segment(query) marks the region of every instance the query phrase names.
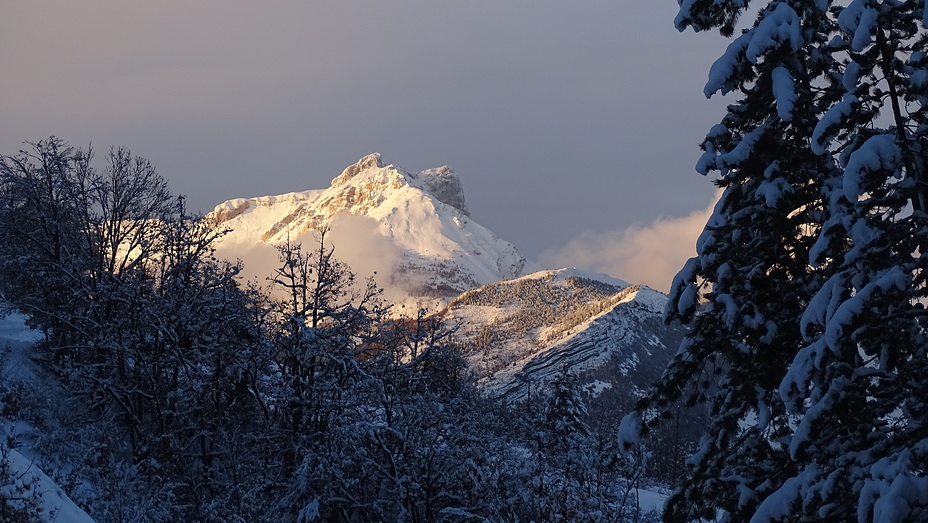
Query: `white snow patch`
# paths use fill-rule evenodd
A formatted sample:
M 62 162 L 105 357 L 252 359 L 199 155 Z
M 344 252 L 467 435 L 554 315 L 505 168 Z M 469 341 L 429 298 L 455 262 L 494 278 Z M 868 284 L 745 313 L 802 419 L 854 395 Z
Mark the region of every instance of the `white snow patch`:
M 30 432 L 33 428 L 22 423 L 0 418 L 0 437 L 5 438 L 0 443 L 0 454 L 5 454 L 10 475 L 14 481 L 14 485 L 0 485 L 0 494 L 10 494 L 16 485 L 31 485 L 37 497 L 37 501 L 42 512 L 36 515 L 40 522 L 94 523 L 92 519 L 71 500 L 58 485 L 45 474 L 28 456 L 35 456 L 35 452 L 24 445 L 18 450 L 7 446 L 5 439 L 8 435 L 18 436 Z M 0 379 L 23 381 L 39 379 L 35 371 L 33 362 L 29 360 L 25 350 L 32 343 L 42 338 L 41 334 L 27 327 L 24 322 L 24 316 L 17 314 L 11 314 L 0 319 L 0 361 L 4 365 L 0 370 Z
M 94 523 L 93 519 L 77 506 L 73 502 L 54 481 L 53 481 L 31 461 L 14 449 L 7 448 L 5 449 L 11 476 L 16 480 L 14 485 L 0 486 L 0 495 L 7 494 L 13 494 L 15 486 L 31 485 L 37 497 L 37 501 L 42 510 L 37 516 L 40 521 L 50 523 L 57 522 L 80 523 Z
M 864 144 L 850 155 L 844 174 L 844 192 L 847 199 L 851 202 L 856 202 L 863 191 L 860 186 L 863 178 L 872 173 L 880 173 L 880 178 L 886 178 L 894 175 L 901 168 L 902 156 L 893 136 L 888 134 L 880 134 L 869 138 Z
M 778 116 L 782 120 L 788 122 L 792 120 L 792 114 L 794 105 L 798 98 L 795 88 L 795 84 L 789 70 L 784 67 L 778 66 L 772 72 L 772 90 L 775 97 Z
M 602 392 L 613 387 L 612 383 L 596 380 L 584 386 L 592 397 L 597 397 L 602 394 Z
M 25 317 L 18 313 L 14 313 L 0 319 L 0 340 L 5 339 L 20 342 L 30 343 L 38 341 L 43 337 L 41 333 L 26 326 L 25 321 Z

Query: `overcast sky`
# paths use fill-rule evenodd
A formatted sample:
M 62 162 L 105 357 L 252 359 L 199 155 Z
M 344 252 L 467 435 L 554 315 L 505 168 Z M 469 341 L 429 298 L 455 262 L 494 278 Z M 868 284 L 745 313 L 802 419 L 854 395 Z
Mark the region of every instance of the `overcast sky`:
M 638 276 L 636 270 L 655 270 L 656 264 L 630 258 L 673 258 L 689 252 L 714 196 L 713 185 L 693 170 L 702 136 L 722 116 L 723 100 L 706 100 L 701 93 L 709 67 L 727 43 L 715 34 L 677 33 L 672 24 L 677 4 L 672 0 L 397 0 L 264 2 L 217 0 L 139 2 L 86 0 L 9 0 L 0 21 L 0 153 L 13 154 L 24 141 L 55 135 L 79 146 L 92 142 L 99 153 L 120 144 L 153 161 L 175 192 L 186 194 L 192 209 L 204 212 L 226 199 L 325 188 L 342 169 L 368 153 L 381 152 L 384 161 L 417 170 L 448 164 L 460 175 L 472 218 L 518 246 L 528 259 L 607 270 L 622 278 L 660 284 L 674 269 L 660 269 L 658 276 Z

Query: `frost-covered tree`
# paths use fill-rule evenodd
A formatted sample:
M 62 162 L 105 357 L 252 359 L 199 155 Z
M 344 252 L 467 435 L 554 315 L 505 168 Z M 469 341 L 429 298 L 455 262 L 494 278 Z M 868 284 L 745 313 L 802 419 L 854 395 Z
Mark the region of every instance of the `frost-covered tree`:
M 301 245 L 288 243 L 278 247 L 279 265 L 269 279 L 282 296 L 274 307 L 276 326 L 271 335 L 274 346 L 274 365 L 279 375 L 278 388 L 273 397 L 274 426 L 280 430 L 280 459 L 285 476 L 292 474 L 307 449 L 321 444 L 331 430 L 335 419 L 353 400 L 350 396 L 352 387 L 365 378 L 357 363 L 363 353 L 371 348 L 377 324 L 383 317 L 387 307 L 380 299 L 381 290 L 369 279 L 360 285 L 350 268 L 334 256 L 335 248 L 326 238 L 327 230 L 322 230 L 313 251 L 305 254 Z
M 919 372 L 926 365 L 924 252 L 926 245 L 925 145 L 926 35 L 924 2 L 794 0 L 762 2 L 753 24 L 748 24 L 711 68 L 705 94 L 740 92 L 721 123 L 708 132 L 697 168 L 703 175 L 716 171 L 723 194 L 697 244 L 697 254 L 674 279 L 666 319 L 686 322 L 689 334 L 653 392 L 623 421 L 620 437 L 627 446 L 633 444 L 680 400 L 710 403 L 712 420 L 697 452 L 689 459 L 690 472 L 669 502 L 665 516 L 676 521 L 715 517 L 719 510 L 733 521 L 829 520 L 894 521 L 926 518 L 928 438 L 924 430 L 926 382 Z M 676 27 L 733 34 L 749 3 L 743 0 L 682 0 Z
M 586 405 L 582 396 L 578 379 L 564 364 L 552 384 L 552 391 L 545 410 L 546 423 L 553 438 L 551 443 L 555 446 L 569 449 L 571 438 L 591 436 L 592 432 L 586 420 L 588 414 Z
M 87 261 L 76 244 L 80 229 L 78 174 L 87 170 L 81 154 L 62 140 L 52 137 L 46 140 L 31 143 L 14 155 L 0 156 L 0 268 L 4 275 L 0 287 L 5 300 L 29 315 L 31 326 L 42 329 L 48 336 L 64 339 L 72 328 L 62 314 L 72 307 L 74 296 L 73 290 Z
M 113 429 L 94 434 L 109 451 L 99 457 L 100 467 L 128 471 L 150 483 L 144 490 L 164 493 L 175 501 L 165 510 L 171 519 L 202 519 L 241 502 L 241 493 L 253 486 L 250 481 L 231 486 L 231 477 L 255 477 L 254 453 L 243 445 L 261 413 L 260 378 L 267 375 L 267 347 L 252 320 L 251 299 L 236 283 L 237 266 L 215 259 L 212 245 L 223 232 L 184 212 L 182 199 L 173 197 L 151 163 L 122 149 L 112 149 L 99 171 L 91 163 L 91 151 L 76 150 L 52 136 L 13 156 L 0 156 L 0 266 L 4 271 L 0 292 L 47 335 L 39 352 L 86 412 L 81 418 Z M 98 497 L 116 497 L 110 491 Z

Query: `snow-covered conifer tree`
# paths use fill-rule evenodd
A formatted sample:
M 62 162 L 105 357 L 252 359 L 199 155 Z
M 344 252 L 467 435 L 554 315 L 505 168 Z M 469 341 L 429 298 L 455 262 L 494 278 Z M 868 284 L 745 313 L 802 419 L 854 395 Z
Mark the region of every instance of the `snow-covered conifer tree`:
M 568 370 L 567 366 L 563 366 L 552 385 L 553 391 L 545 410 L 545 418 L 553 440 L 560 446 L 564 448 L 569 447 L 571 438 L 575 436 L 585 437 L 593 434 L 586 420 L 587 408 L 581 394 L 578 378 Z
M 666 516 L 676 520 L 714 518 L 719 510 L 733 521 L 829 520 L 894 521 L 927 517 L 928 480 L 925 476 L 928 441 L 924 429 L 926 382 L 919 372 L 926 364 L 924 251 L 926 246 L 925 137 L 926 40 L 924 2 L 794 0 L 764 2 L 753 24 L 745 28 L 711 68 L 705 94 L 741 92 L 722 121 L 708 133 L 697 168 L 703 175 L 714 171 L 724 192 L 697 244 L 697 254 L 675 278 L 665 318 L 687 322 L 689 334 L 653 392 L 623 422 L 619 438 L 631 445 L 677 400 L 710 401 L 713 417 L 698 451 L 690 458 L 690 472 L 668 504 Z M 747 0 L 682 0 L 676 27 L 734 33 L 739 15 L 748 12 Z

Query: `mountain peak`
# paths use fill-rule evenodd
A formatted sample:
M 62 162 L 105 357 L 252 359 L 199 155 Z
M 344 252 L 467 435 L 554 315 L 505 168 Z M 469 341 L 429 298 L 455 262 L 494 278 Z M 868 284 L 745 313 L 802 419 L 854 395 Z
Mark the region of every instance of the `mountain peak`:
M 360 159 L 356 163 L 345 168 L 341 174 L 332 180 L 331 189 L 366 183 L 366 192 L 378 186 L 381 190 L 388 187 L 397 189 L 405 185 L 417 188 L 437 200 L 453 207 L 460 211 L 466 216 L 470 216 L 464 197 L 463 188 L 459 178 L 449 166 L 444 166 L 428 169 L 415 173 L 398 166 L 384 164 L 380 153 L 372 153 Z
M 423 190 L 430 194 L 438 200 L 451 206 L 461 211 L 465 216 L 470 216 L 464 198 L 463 188 L 459 178 L 450 167 L 446 166 L 436 168 L 428 169 L 419 173 Z
M 331 187 L 337 187 L 346 184 L 348 181 L 364 171 L 372 169 L 380 169 L 385 167 L 380 154 L 375 152 L 363 157 L 359 161 L 352 165 L 345 168 L 341 174 L 332 180 Z
M 210 216 L 212 223 L 233 230 L 219 242 L 230 259 L 243 258 L 242 251 L 256 245 L 278 245 L 292 240 L 299 242 L 306 234 L 332 227 L 332 234 L 327 238 L 340 245 L 340 254 L 365 252 L 346 262 L 354 266 L 375 263 L 381 286 L 398 289 L 409 296 L 452 297 L 470 288 L 521 275 L 526 262 L 514 246 L 472 220 L 467 209 L 460 180 L 451 168 L 444 166 L 413 173 L 393 164 L 386 164 L 377 152 L 363 157 L 334 178 L 329 188 L 269 196 L 233 199 L 218 205 Z

